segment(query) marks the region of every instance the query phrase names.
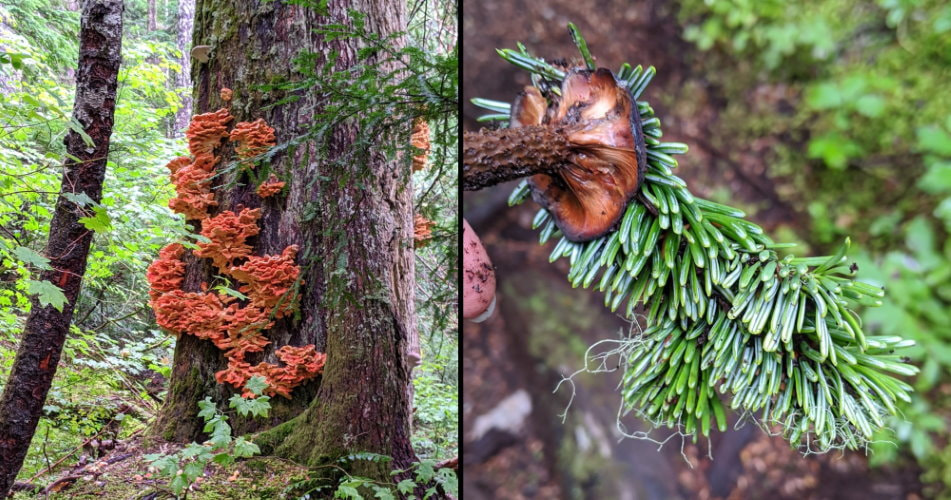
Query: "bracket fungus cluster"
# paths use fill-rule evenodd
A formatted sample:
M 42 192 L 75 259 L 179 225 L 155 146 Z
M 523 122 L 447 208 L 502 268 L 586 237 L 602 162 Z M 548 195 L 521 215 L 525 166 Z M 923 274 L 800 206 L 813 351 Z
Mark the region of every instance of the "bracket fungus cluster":
M 261 155 L 266 152 L 275 145 L 275 140 L 274 129 L 267 125 L 263 119 L 259 119 L 252 122 L 242 122 L 237 124 L 230 134 L 231 141 L 236 142 L 236 154 L 241 158 L 246 159 Z
M 162 249 L 158 258 L 148 267 L 147 278 L 150 284 L 150 303 L 159 326 L 177 335 L 187 334 L 211 341 L 224 352 L 229 366 L 215 374 L 217 381 L 241 389 L 252 376 L 263 376 L 269 384 L 265 394 L 289 397 L 294 387 L 322 372 L 326 354 L 318 352 L 314 345 L 281 347 L 274 353 L 284 364 L 259 363 L 254 366 L 245 360 L 247 354 L 261 352 L 272 342 L 263 334 L 277 320 L 292 314 L 298 307 L 295 285 L 299 282 L 300 268 L 294 262 L 298 249 L 296 245 L 289 246 L 279 255 L 255 256 L 249 239 L 257 235 L 260 209 L 241 208 L 237 211 L 222 211 L 211 217 L 207 210 L 217 205 L 210 183 L 218 159 L 213 152 L 227 138 L 236 143 L 236 152 L 242 159 L 264 154 L 275 143 L 274 130 L 262 120 L 238 123 L 230 132 L 227 125 L 233 118 L 226 109 L 194 116 L 186 134 L 191 157 L 175 158 L 168 165 L 177 196 L 169 202 L 170 209 L 185 215 L 186 219 L 200 221 L 203 240 L 193 252 L 196 257 L 209 259 L 221 275 L 238 284 L 238 293 L 227 294 L 208 290 L 207 282 L 202 284 L 201 291 L 189 292 L 182 289 L 186 268 L 183 258 L 187 249 L 180 243 L 171 243 Z M 259 187 L 269 196 L 281 190 L 284 184 L 273 179 Z
M 261 198 L 266 198 L 274 195 L 280 192 L 286 184 L 278 180 L 274 174 L 271 174 L 266 182 L 262 183 L 258 188 L 256 192 Z

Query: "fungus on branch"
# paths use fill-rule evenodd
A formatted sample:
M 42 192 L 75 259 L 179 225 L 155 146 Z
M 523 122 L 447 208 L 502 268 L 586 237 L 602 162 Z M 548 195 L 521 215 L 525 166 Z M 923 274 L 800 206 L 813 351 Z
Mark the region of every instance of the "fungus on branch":
M 583 242 L 605 234 L 615 227 L 628 203 L 638 191 L 646 166 L 646 151 L 637 108 L 629 90 L 618 83 L 610 70 L 600 68 L 596 70 L 576 69 L 569 71 L 561 83 L 560 95 L 550 91 L 546 96 L 535 87 L 527 87 L 516 99 L 511 111 L 510 128 L 465 135 L 464 152 L 464 190 L 478 189 L 503 181 L 530 175 L 533 199 L 550 211 L 558 227 L 569 240 Z
M 640 193 L 648 203 L 628 203 L 619 230 L 587 242 L 571 242 L 562 220 L 551 217 L 557 210 L 544 202 L 532 225 L 540 229 L 540 244 L 556 239 L 551 261 L 570 256 L 568 278 L 573 285 L 605 291 L 605 305 L 616 311 L 626 302 L 625 316 L 631 319 L 644 310 L 644 327 L 607 352 L 590 351 L 596 358 L 621 354 L 618 370 L 623 373 L 619 419 L 630 411 L 656 425 L 672 426 L 680 433 L 709 436 L 713 422 L 723 432 L 728 424 L 720 394 L 741 414 L 778 429 L 793 445 L 805 445 L 809 453 L 837 448 L 862 448 L 872 439 L 876 428 L 885 427 L 887 414 L 895 415 L 898 400 L 908 401 L 912 387 L 897 377 L 917 374 L 918 368 L 896 360 L 895 349 L 915 344 L 899 337 L 867 337 L 854 309 L 861 305 L 881 305 L 882 289 L 854 279 L 855 268 L 847 265 L 848 239 L 835 255 L 818 258 L 788 255 L 740 210 L 692 196 L 685 182 L 670 171 L 678 165 L 672 155 L 685 153 L 686 144 L 660 142 L 660 123 L 647 103 L 639 103 L 638 110 L 646 140 L 642 149 L 634 119 L 635 151 L 650 159 Z M 623 64 L 616 79 L 600 78 L 584 42 L 574 25 L 568 25 L 588 69 L 557 68 L 527 53 L 526 49 L 499 51 L 503 58 L 530 71 L 542 91 L 527 90 L 513 107 L 489 101 L 475 103 L 492 111 L 491 120 L 507 116 L 514 129 L 482 134 L 492 138 L 548 132 L 578 144 L 612 145 L 600 153 L 626 153 L 627 129 L 609 119 L 621 106 L 611 104 L 611 83 L 629 88 L 633 99 L 642 94 L 655 71 Z M 508 202 L 521 203 L 532 190 L 536 196 L 549 194 L 547 187 L 527 180 L 516 188 Z M 539 169 L 576 196 L 575 178 Z M 484 152 L 502 160 L 511 155 L 501 147 Z M 542 93 L 560 84 L 559 97 Z M 645 163 L 637 153 L 638 178 Z M 479 161 L 481 151 L 465 152 Z M 619 91 L 617 102 L 628 101 Z M 570 128 L 588 121 L 588 127 Z M 576 146 L 562 152 L 569 156 Z

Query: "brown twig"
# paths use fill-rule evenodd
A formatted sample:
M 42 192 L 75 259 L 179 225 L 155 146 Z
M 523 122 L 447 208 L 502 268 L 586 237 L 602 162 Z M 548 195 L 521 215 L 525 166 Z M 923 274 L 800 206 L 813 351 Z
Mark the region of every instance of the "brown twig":
M 541 173 L 551 173 L 565 165 L 572 156 L 568 141 L 563 131 L 547 126 L 526 126 L 524 127 L 489 130 L 484 129 L 477 132 L 465 132 L 463 142 L 463 189 L 467 191 L 477 190 L 504 182 Z

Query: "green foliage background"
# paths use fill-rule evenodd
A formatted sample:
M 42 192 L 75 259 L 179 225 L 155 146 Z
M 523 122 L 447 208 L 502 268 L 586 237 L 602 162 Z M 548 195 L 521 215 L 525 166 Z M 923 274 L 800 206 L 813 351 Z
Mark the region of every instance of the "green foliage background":
M 951 370 L 951 159 L 951 97 L 947 83 L 951 77 L 951 4 L 933 0 L 812 0 L 804 2 L 741 0 L 714 1 L 686 0 L 680 3 L 679 17 L 685 37 L 705 53 L 696 64 L 727 104 L 709 141 L 727 152 L 732 144 L 749 144 L 762 139 L 776 139 L 766 153 L 767 173 L 783 200 L 805 215 L 806 225 L 788 229 L 815 250 L 828 250 L 848 233 L 865 252 L 857 258 L 862 276 L 887 286 L 884 306 L 869 309 L 862 315 L 867 328 L 884 335 L 899 335 L 916 340 L 917 347 L 906 352 L 922 369 L 911 404 L 904 406 L 904 419 L 896 419 L 898 447 L 884 441 L 873 445 L 872 463 L 884 463 L 911 456 L 925 466 L 923 480 L 933 482 L 931 494 L 948 494 L 951 482 L 947 428 L 951 413 L 947 395 Z M 760 103 L 754 94 L 757 89 L 781 92 L 790 106 Z

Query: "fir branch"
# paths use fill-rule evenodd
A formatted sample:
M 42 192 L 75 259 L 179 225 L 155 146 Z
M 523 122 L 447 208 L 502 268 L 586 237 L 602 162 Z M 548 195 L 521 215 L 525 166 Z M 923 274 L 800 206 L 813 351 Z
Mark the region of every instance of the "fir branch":
M 661 142 L 660 122 L 647 102 L 637 102 L 647 146 L 648 169 L 638 197 L 656 207 L 656 213 L 635 200 L 629 204 L 618 229 L 592 241 L 577 243 L 564 238 L 546 209 L 539 210 L 532 227 L 540 229 L 540 243 L 556 240 L 550 259 L 569 258 L 571 286 L 594 287 L 605 293 L 605 305 L 631 319 L 640 306 L 646 310 L 646 330 L 626 340 L 629 345 L 620 392 L 625 408 L 658 423 L 684 430 L 687 434 L 708 435 L 714 423 L 722 432 L 727 427 L 721 394 L 732 409 L 757 416 L 763 425 L 777 424 L 793 446 L 805 443 L 814 452 L 840 447 L 859 448 L 869 440 L 888 414 L 895 414 L 897 400 L 909 401 L 912 388 L 897 376 L 914 376 L 919 369 L 902 361 L 896 350 L 914 343 L 899 337 L 867 336 L 855 311 L 860 306 L 880 306 L 884 289 L 854 279 L 855 268 L 847 262 L 848 239 L 833 256 L 799 258 L 779 252 L 790 245 L 775 244 L 759 226 L 745 219 L 743 211 L 692 196 L 684 181 L 671 172 L 678 164 L 673 155 L 686 153 L 686 144 Z M 549 100 L 558 94 L 558 82 L 567 73 L 530 54 L 522 47 L 498 51 L 504 59 L 532 73 L 533 82 Z M 652 79 L 654 69 L 623 65 L 614 78 L 637 99 Z M 478 99 L 472 102 L 493 112 L 484 121 L 507 121 L 510 108 L 503 103 Z M 531 189 L 524 180 L 509 197 L 511 206 L 525 201 Z M 577 29 L 570 30 L 588 65 L 592 60 Z

